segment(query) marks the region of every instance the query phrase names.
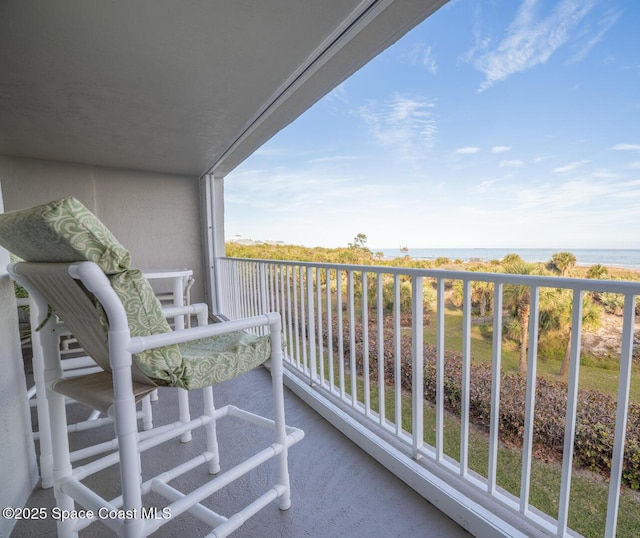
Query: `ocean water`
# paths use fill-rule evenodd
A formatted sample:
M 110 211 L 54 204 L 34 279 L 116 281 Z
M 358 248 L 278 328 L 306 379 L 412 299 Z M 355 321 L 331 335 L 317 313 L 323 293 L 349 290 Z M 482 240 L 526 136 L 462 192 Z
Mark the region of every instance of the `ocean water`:
M 398 248 L 392 249 L 388 248 L 379 249 L 371 248 L 372 252 L 382 252 L 385 258 L 391 258 L 409 256 L 413 258 L 430 260 L 445 257 L 452 260 L 473 261 L 482 261 L 501 260 L 508 254 L 518 254 L 526 262 L 548 262 L 554 253 L 565 251 L 570 252 L 576 257 L 577 265 L 588 266 L 599 264 L 610 267 L 616 267 L 640 270 L 640 249 L 549 249 L 527 248 L 412 248 L 405 253 Z

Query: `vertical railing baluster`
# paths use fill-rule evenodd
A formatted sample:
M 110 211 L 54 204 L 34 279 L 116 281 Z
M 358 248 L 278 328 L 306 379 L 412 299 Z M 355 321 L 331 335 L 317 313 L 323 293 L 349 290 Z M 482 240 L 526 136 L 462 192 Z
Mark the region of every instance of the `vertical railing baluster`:
M 261 315 L 271 311 L 270 302 L 267 270 L 269 269 L 266 264 L 258 262 L 259 276 L 259 283 L 261 290 L 260 296 L 261 298 L 261 307 L 257 315 Z M 266 334 L 267 327 L 260 327 L 258 332 L 263 335 Z
M 272 312 L 277 310 L 275 298 L 274 285 L 274 263 L 269 263 L 265 265 L 266 269 L 266 290 L 268 301 L 267 307 L 269 312 Z
M 385 396 L 385 363 L 384 340 L 384 313 L 383 290 L 383 274 L 378 272 L 377 279 L 377 331 L 378 353 L 378 392 L 379 414 L 380 425 L 384 425 L 386 421 Z
M 535 412 L 536 390 L 537 356 L 537 350 L 539 319 L 539 287 L 531 285 L 530 292 L 529 345 L 525 405 L 525 420 L 523 436 L 522 463 L 520 494 L 520 512 L 525 516 L 529 510 L 529 502 L 532 456 L 533 446 L 533 435 Z
M 252 261 L 247 263 L 246 268 L 247 281 L 246 294 L 246 309 L 244 313 L 243 317 L 249 317 L 253 315 L 254 311 L 254 304 L 256 300 L 255 290 L 254 285 L 254 262 Z
M 583 292 L 579 290 L 574 290 L 573 297 L 571 333 L 569 382 L 567 398 L 567 405 L 565 421 L 565 433 L 563 453 L 561 484 L 558 517 L 558 536 L 564 536 L 567 531 L 570 497 L 574 444 L 575 439 L 576 419 L 578 396 L 580 355 L 582 324 Z
M 309 368 L 308 359 L 307 321 L 305 302 L 306 298 L 305 287 L 307 283 L 306 274 L 303 266 L 299 266 L 299 277 L 300 315 L 301 346 L 302 352 L 302 361 L 304 372 L 307 373 Z
M 316 366 L 316 327 L 314 297 L 314 288 L 313 269 L 311 266 L 307 266 L 306 276 L 307 284 L 307 290 L 308 332 L 308 336 L 310 379 L 312 384 L 317 376 Z
M 238 319 L 238 305 L 240 301 L 239 292 L 240 285 L 239 283 L 238 272 L 239 262 L 232 264 L 230 268 L 230 274 L 229 272 L 230 280 L 229 284 L 232 288 L 226 292 L 231 296 L 232 304 L 228 306 L 226 314 L 230 319 Z
M 239 318 L 246 317 L 247 313 L 248 289 L 248 285 L 247 268 L 248 262 L 242 262 L 240 267 L 240 271 L 241 293 L 241 297 L 239 313 Z
M 362 273 L 362 323 L 363 331 L 362 335 L 363 349 L 363 365 L 364 395 L 365 414 L 368 416 L 370 413 L 370 383 L 369 360 L 369 355 L 368 300 L 368 273 L 364 270 Z
M 630 386 L 632 367 L 635 315 L 635 297 L 627 292 L 624 297 L 624 306 L 622 342 L 618 388 L 615 432 L 611 466 L 605 534 L 605 538 L 614 538 L 616 534 L 618 512 L 621 487 L 622 471 L 624 460 L 626 428 L 630 395 Z
M 418 457 L 418 452 L 422 447 L 424 443 L 424 343 L 424 317 L 423 278 L 420 276 L 414 276 L 412 282 L 412 423 L 413 455 L 414 459 Z
M 470 350 L 471 342 L 471 281 L 466 279 L 463 282 L 463 309 L 462 332 L 462 373 L 461 384 L 460 451 L 460 458 L 459 467 L 461 476 L 466 476 L 468 469 L 469 448 L 470 394 L 471 354 Z
M 445 327 L 444 307 L 445 293 L 445 283 L 443 278 L 437 278 L 437 285 L 436 314 L 437 319 L 436 324 L 436 418 L 436 437 L 435 441 L 436 457 L 436 461 L 442 461 L 444 453 L 444 385 Z
M 324 270 L 320 268 L 316 268 L 316 285 L 317 327 L 318 356 L 319 362 L 318 369 L 319 381 L 320 385 L 324 385 L 325 374 L 324 369 L 325 365 L 324 356 L 324 343 L 323 324 L 322 301 L 322 277 Z
M 296 276 L 299 270 L 299 266 L 292 266 L 292 279 L 293 303 L 293 314 L 294 318 L 293 322 L 295 345 L 295 354 L 297 367 L 301 368 L 300 338 L 299 319 L 298 285 L 298 280 Z
M 333 393 L 335 386 L 334 363 L 333 325 L 333 317 L 331 284 L 334 272 L 333 270 L 327 269 L 326 309 L 327 315 L 327 331 L 328 365 L 329 389 Z
M 342 292 L 342 272 L 339 268 L 336 272 L 337 284 L 337 314 L 338 348 L 339 389 L 341 398 L 345 399 L 344 372 L 344 344 L 343 340 L 344 338 Z
M 284 319 L 282 321 L 282 326 L 287 335 L 285 339 L 285 345 L 287 349 L 287 354 L 289 358 L 289 362 L 293 362 L 296 358 L 293 356 L 292 337 L 293 331 L 291 325 L 292 325 L 291 316 L 291 296 L 289 278 L 289 265 L 280 265 L 280 288 L 282 291 L 282 311 L 284 315 Z
M 490 422 L 488 476 L 487 491 L 492 495 L 496 493 L 497 462 L 499 443 L 499 431 L 501 376 L 502 332 L 503 302 L 503 283 L 494 283 L 494 296 L 493 307 L 494 311 L 493 322 L 492 365 L 491 402 Z
M 245 315 L 249 317 L 255 315 L 256 308 L 256 304 L 259 298 L 256 292 L 255 278 L 256 274 L 255 266 L 255 262 L 252 261 L 247 264 L 248 276 L 248 281 L 247 310 Z
M 355 301 L 354 278 L 354 272 L 350 270 L 347 271 L 348 287 L 349 332 L 350 336 L 349 340 L 349 344 L 351 389 L 351 404 L 355 407 L 357 403 L 357 384 L 356 361 L 356 338 L 355 315 Z
M 402 353 L 401 338 L 401 296 L 400 275 L 396 274 L 394 276 L 394 367 L 395 411 L 395 429 L 396 435 L 400 435 L 402 428 L 402 402 L 401 398 L 402 392 L 401 351 Z

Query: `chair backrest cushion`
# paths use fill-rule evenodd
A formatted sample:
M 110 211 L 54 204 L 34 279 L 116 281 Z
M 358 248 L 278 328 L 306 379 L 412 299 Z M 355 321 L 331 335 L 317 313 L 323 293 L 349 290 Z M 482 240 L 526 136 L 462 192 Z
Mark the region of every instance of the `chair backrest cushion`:
M 162 307 L 149 282 L 140 270 L 134 269 L 125 271 L 110 275 L 108 277 L 115 292 L 121 300 L 126 312 L 130 332 L 132 336 L 144 336 L 172 331 L 162 312 Z M 183 387 L 184 368 L 181 354 L 177 345 L 171 345 L 144 351 L 134 355 L 133 360 L 143 373 L 159 385 Z M 104 315 L 104 324 L 107 329 L 107 319 Z
M 130 253 L 117 240 L 102 222 L 79 201 L 71 196 L 27 209 L 8 212 L 0 215 L 0 245 L 24 260 L 32 262 L 62 262 L 91 261 L 96 263 L 107 275 L 128 269 L 130 265 Z
M 104 224 L 78 200 L 72 197 L 68 197 L 31 208 L 0 214 L 0 245 L 27 262 L 67 263 L 81 261 L 95 262 L 107 276 L 123 304 L 126 312 L 131 336 L 142 336 L 167 332 L 171 330 L 162 313 L 162 308 L 149 283 L 139 269 L 130 269 L 130 253 L 117 240 Z M 182 386 L 183 366 L 178 346 L 166 346 L 133 355 L 134 362 L 146 377 L 161 385 Z M 100 304 L 96 301 L 105 334 L 108 330 L 108 320 Z

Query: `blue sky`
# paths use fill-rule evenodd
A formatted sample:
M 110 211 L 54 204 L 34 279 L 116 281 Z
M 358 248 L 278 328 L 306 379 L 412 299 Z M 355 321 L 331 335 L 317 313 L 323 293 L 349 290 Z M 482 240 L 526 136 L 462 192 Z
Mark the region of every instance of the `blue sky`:
M 226 235 L 309 246 L 344 247 L 359 233 L 366 234 L 370 248 L 440 248 L 640 248 L 640 2 L 635 0 L 453 0 L 351 77 L 268 142 L 228 176 L 225 183 Z

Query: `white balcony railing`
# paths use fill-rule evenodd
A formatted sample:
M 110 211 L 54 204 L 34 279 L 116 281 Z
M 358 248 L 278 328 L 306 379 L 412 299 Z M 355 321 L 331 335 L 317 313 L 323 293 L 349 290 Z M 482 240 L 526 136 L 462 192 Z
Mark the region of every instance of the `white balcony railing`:
M 615 537 L 619 507 L 632 367 L 635 297 L 640 295 L 640 283 L 454 271 L 221 258 L 219 264 L 220 313 L 232 320 L 273 310 L 282 313 L 288 372 L 293 384 L 306 386 L 307 398 L 328 419 L 419 492 L 475 534 L 576 536 L 569 526 L 569 516 L 580 366 L 583 294 L 590 292 L 611 292 L 625 297 L 613 451 L 606 513 L 605 536 Z M 530 504 L 534 442 L 540 306 L 540 291 L 547 288 L 573 290 L 570 370 L 568 378 L 561 482 L 557 497 L 557 513 L 546 514 Z M 522 286 L 530 291 L 530 322 L 524 417 L 521 440 L 521 466 L 519 492 L 507 492 L 498 481 L 498 465 L 503 343 L 503 310 L 506 286 Z M 471 437 L 472 341 L 471 291 L 473 282 L 491 283 L 493 303 L 490 415 L 486 469 L 470 469 L 469 456 L 476 449 Z M 459 420 L 459 450 L 445 450 L 446 403 L 444 391 L 446 352 L 445 288 L 457 281 L 463 296 Z M 424 372 L 425 289 L 435 293 L 435 310 L 427 315 L 436 328 L 435 359 L 429 358 L 435 371 L 435 400 L 430 409 L 434 420 L 425 428 L 424 376 L 412 372 Z M 350 420 L 358 425 L 345 426 Z M 386 357 L 379 361 L 371 357 Z

